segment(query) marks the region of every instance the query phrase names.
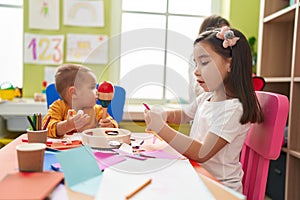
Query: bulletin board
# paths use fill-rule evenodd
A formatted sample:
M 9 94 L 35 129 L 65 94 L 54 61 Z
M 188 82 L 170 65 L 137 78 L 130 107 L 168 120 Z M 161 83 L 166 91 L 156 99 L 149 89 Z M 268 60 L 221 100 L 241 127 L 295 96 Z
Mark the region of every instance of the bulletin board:
M 83 64 L 91 68 L 99 78 L 109 61 L 109 52 L 108 39 L 110 38 L 111 22 L 110 9 L 111 11 L 111 0 L 70 0 L 66 1 L 56 0 L 24 0 L 24 26 L 23 55 L 23 97 L 30 97 L 36 92 L 40 92 L 42 87 L 41 83 L 46 79 L 51 79 L 52 74 L 58 66 L 64 63 L 74 63 Z

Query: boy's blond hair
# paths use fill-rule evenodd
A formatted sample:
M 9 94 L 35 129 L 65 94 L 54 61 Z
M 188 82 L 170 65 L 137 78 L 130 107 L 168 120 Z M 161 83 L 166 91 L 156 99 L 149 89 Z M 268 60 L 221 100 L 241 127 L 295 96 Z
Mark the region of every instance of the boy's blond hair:
M 93 72 L 89 68 L 79 64 L 64 64 L 60 66 L 59 66 L 55 75 L 55 86 L 57 91 L 63 99 L 64 99 L 67 89 L 73 86 L 74 86 L 77 81 L 81 80 L 82 77 L 81 76 L 82 73 L 78 73 L 79 71 L 82 72 Z

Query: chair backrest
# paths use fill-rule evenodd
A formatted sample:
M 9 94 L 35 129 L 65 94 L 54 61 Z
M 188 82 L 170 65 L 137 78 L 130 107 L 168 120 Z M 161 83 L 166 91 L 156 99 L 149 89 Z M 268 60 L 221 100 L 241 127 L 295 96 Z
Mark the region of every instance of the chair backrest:
M 121 120 L 122 122 L 124 107 L 126 97 L 126 93 L 124 88 L 120 86 L 114 85 L 114 89 L 115 89 L 114 93 L 114 97 L 108 107 L 108 113 L 119 123 Z M 54 83 L 50 83 L 46 88 L 46 93 L 47 105 L 48 109 L 50 105 L 56 100 L 61 98 L 56 89 Z M 99 101 L 97 101 L 97 104 L 99 104 Z M 96 87 L 97 88 L 98 84 Z
M 62 99 L 61 98 L 55 87 L 55 84 L 53 83 L 49 84 L 48 84 L 46 88 L 46 96 L 47 104 L 47 108 L 49 108 L 49 107 L 52 103 L 58 99 Z
M 264 88 L 266 83 L 265 82 L 264 78 L 260 76 L 253 76 L 252 79 L 253 84 L 255 92 L 256 91 L 262 91 Z
M 282 145 L 288 115 L 289 105 L 289 101 L 287 97 L 283 95 L 269 92 L 260 91 L 256 91 L 256 94 L 262 108 L 264 115 L 264 122 L 260 124 L 252 124 L 244 144 L 241 154 L 241 159 L 240 159 L 244 173 L 243 182 L 243 192 L 247 197 L 248 200 L 263 200 L 265 195 L 266 185 L 268 174 L 270 160 L 275 160 L 279 157 Z

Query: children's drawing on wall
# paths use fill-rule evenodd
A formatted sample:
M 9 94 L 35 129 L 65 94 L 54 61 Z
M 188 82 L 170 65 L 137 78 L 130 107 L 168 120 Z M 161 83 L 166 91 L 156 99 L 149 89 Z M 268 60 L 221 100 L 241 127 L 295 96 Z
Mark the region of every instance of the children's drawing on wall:
M 97 27 L 103 27 L 104 25 L 104 5 L 103 0 L 86 1 L 80 0 L 67 0 L 69 1 L 64 1 L 64 25 L 76 26 Z
M 33 34 L 25 33 L 24 36 L 24 62 L 26 63 L 39 64 L 62 64 L 63 59 L 64 55 L 63 56 L 64 51 L 63 46 L 64 40 L 64 36 L 62 35 L 51 35 Z
M 44 71 L 44 80 L 48 83 L 46 84 L 54 83 L 54 79 L 56 71 L 57 71 L 57 67 L 55 66 L 56 67 L 52 66 L 45 66 Z
M 34 29 L 58 30 L 59 28 L 59 0 L 29 0 L 29 28 Z
M 69 62 L 79 62 L 83 63 L 100 64 L 106 64 L 107 62 L 107 50 L 108 52 L 107 39 L 108 39 L 107 35 L 101 35 L 81 34 L 68 34 L 67 37 L 67 52 L 66 61 Z

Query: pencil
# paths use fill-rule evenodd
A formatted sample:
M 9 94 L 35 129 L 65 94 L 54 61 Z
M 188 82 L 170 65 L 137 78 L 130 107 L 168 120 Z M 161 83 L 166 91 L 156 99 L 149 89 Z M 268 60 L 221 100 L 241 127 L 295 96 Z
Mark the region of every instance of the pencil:
M 143 103 L 143 104 L 147 110 L 150 110 L 150 107 L 145 103 Z
M 38 121 L 37 119 L 38 122 L 37 125 L 38 123 L 37 130 L 42 130 L 42 116 L 40 112 L 39 114 L 38 112 L 37 117 Z
M 36 127 L 37 123 L 36 119 L 37 120 L 36 114 L 33 114 L 33 116 L 32 121 L 34 126 L 33 130 L 37 131 L 35 130 L 37 130 L 37 125 Z
M 130 193 L 131 194 L 126 195 L 126 200 L 130 199 L 131 198 L 140 191 L 152 182 L 152 179 L 147 180 L 144 184 L 143 184 L 137 188 L 137 189 Z
M 156 132 L 152 131 L 147 131 L 150 132 L 161 141 L 163 141 L 163 140 Z M 145 103 L 143 103 L 143 104 L 147 110 L 150 110 L 150 107 Z
M 47 130 L 46 129 L 50 121 L 51 117 L 50 115 L 49 115 L 46 122 L 45 123 L 43 127 L 43 130 Z
M 32 128 L 32 130 L 36 131 L 34 124 L 30 116 L 27 116 L 28 122 L 29 120 L 30 125 Z

